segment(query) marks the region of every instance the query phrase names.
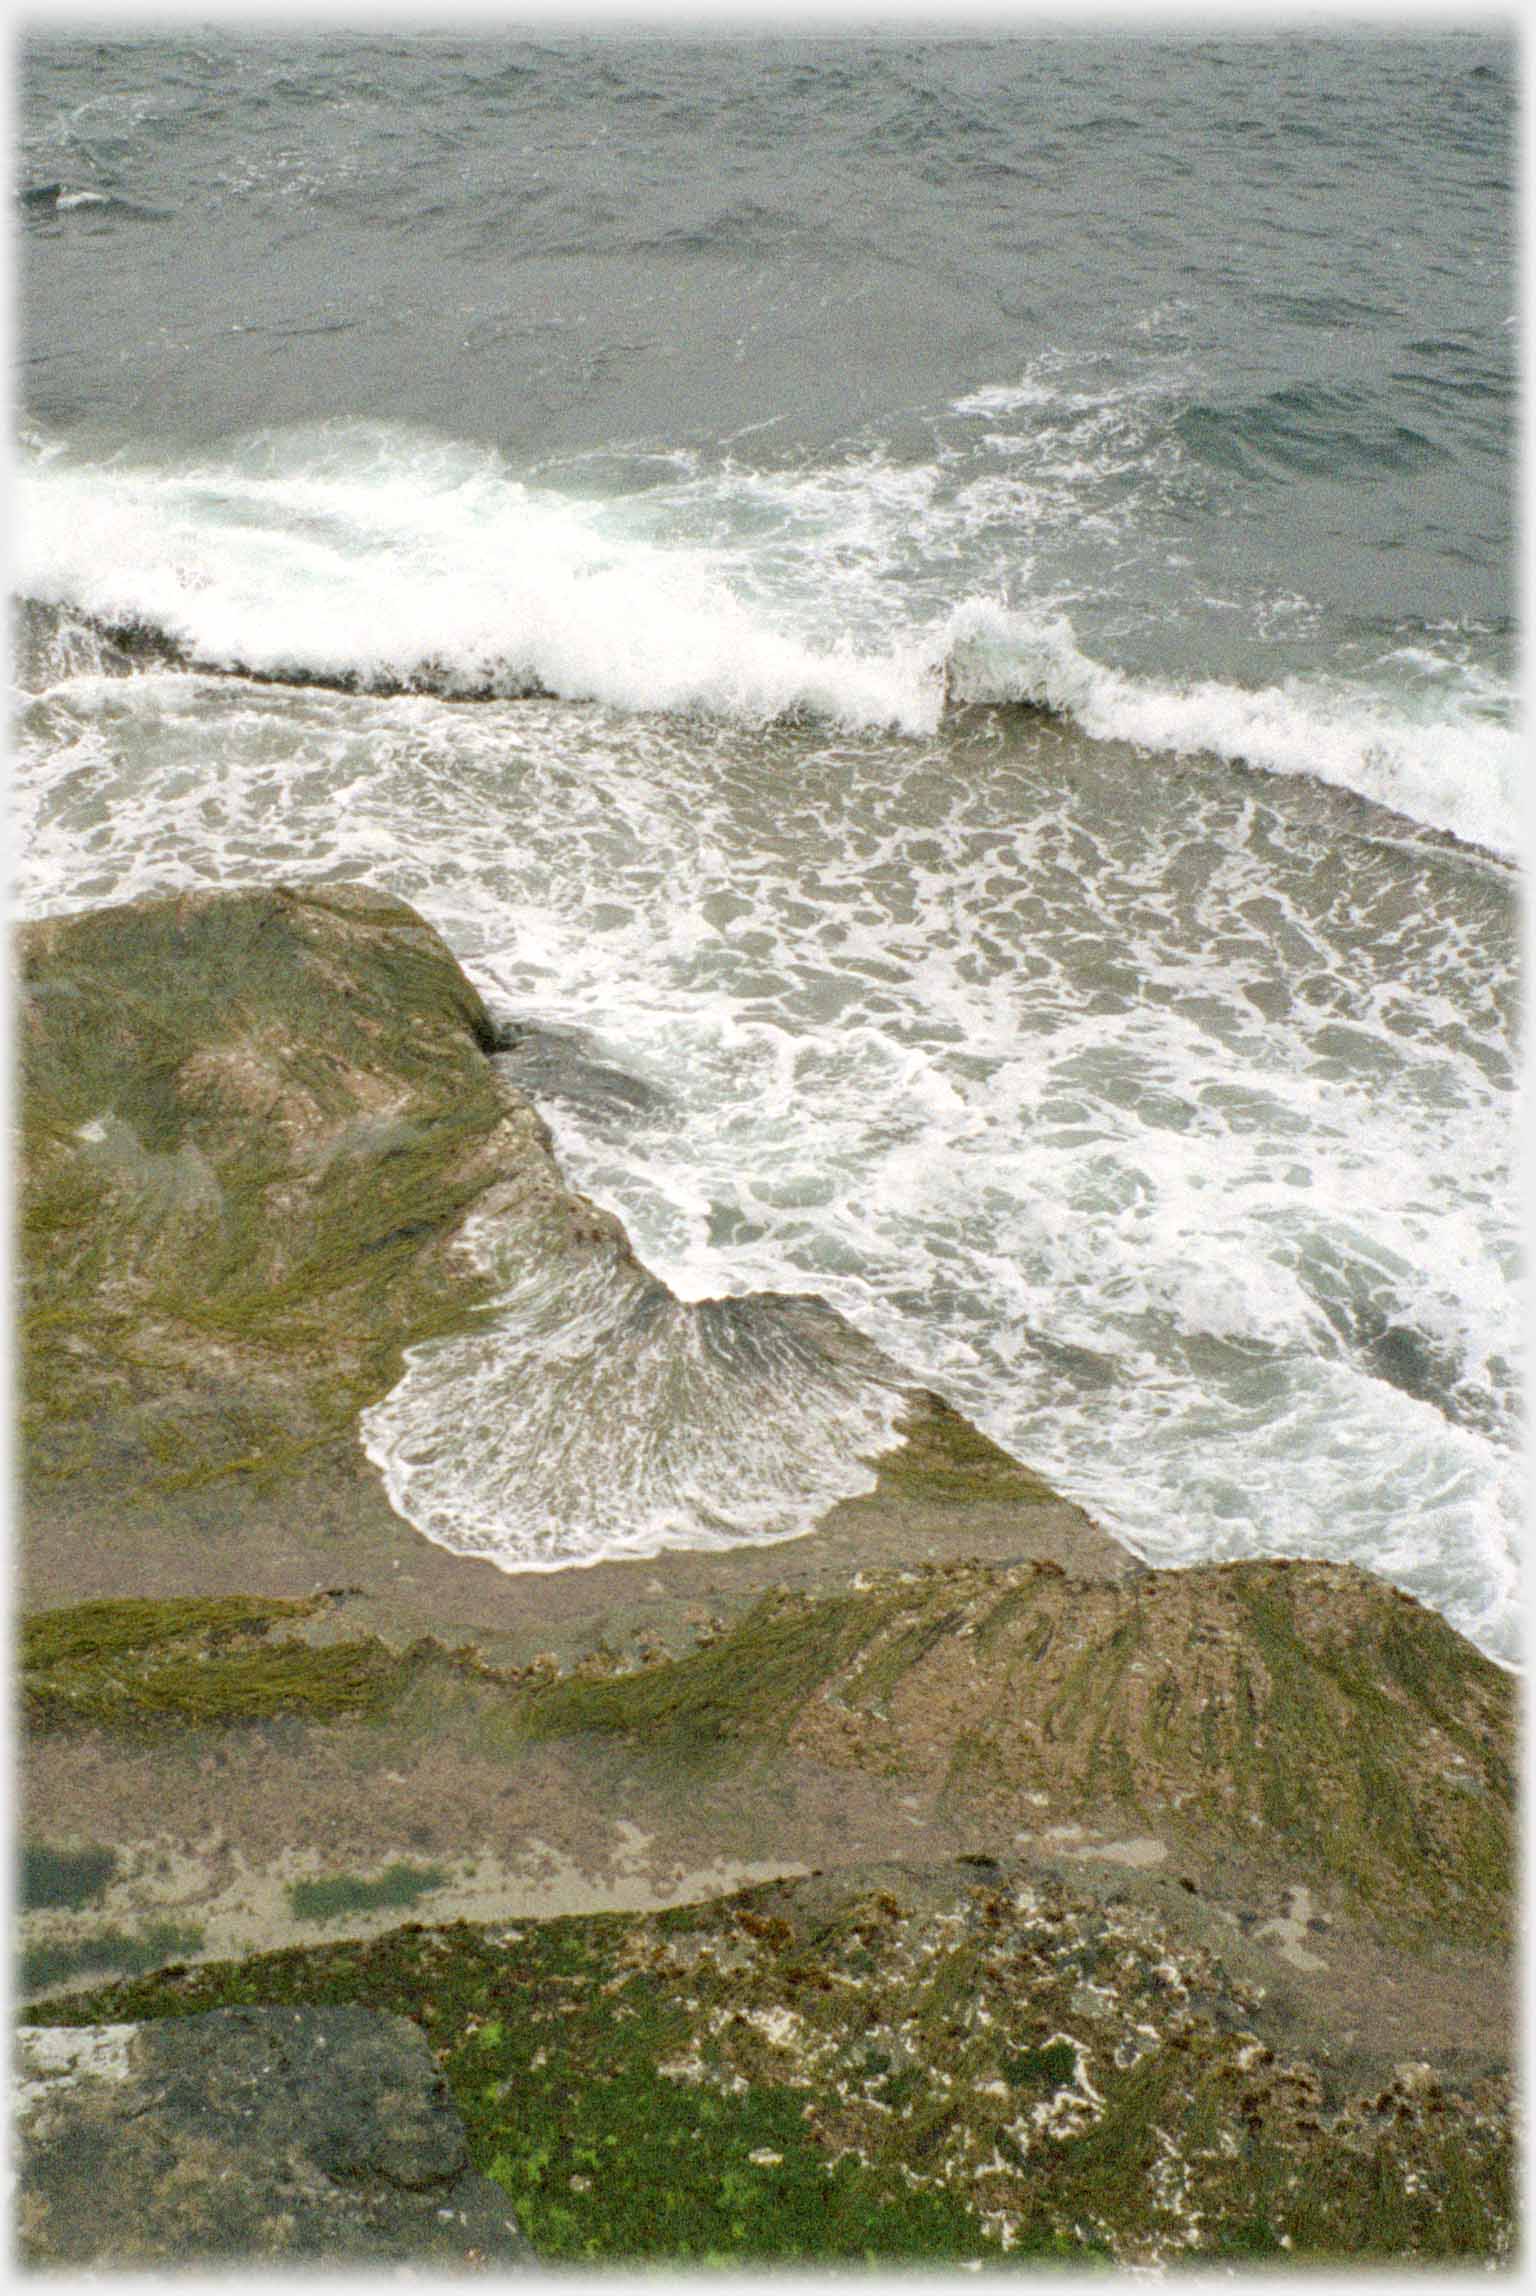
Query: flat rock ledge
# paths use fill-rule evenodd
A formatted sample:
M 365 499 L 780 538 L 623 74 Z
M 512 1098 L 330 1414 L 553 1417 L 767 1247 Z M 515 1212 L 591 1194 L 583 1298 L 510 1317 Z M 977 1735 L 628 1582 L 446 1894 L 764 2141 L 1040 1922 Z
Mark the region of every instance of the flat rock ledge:
M 402 2259 L 448 2268 L 531 2266 L 533 2258 L 497 2186 L 470 2168 L 464 2133 L 423 2034 L 406 2018 L 352 2007 L 236 2008 L 151 2023 L 20 2030 L 16 2131 L 18 2261 L 30 2267 L 152 2267 L 209 2263 L 346 2265 Z

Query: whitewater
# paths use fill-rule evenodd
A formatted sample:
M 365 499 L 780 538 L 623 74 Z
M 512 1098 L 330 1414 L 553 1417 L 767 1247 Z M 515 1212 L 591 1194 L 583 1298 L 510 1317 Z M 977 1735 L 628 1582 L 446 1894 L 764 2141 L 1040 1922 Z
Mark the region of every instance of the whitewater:
M 1178 757 L 1204 751 L 1270 770 L 1319 776 L 1512 859 L 1520 848 L 1519 738 L 1511 722 L 1514 685 L 1468 665 L 1452 631 L 1440 647 L 1386 649 L 1374 680 L 1302 675 L 1256 690 L 1209 678 L 1177 684 L 1095 663 L 1076 642 L 1067 595 L 1011 606 L 981 592 L 943 601 L 960 534 L 983 563 L 995 503 L 977 512 L 974 486 L 942 486 L 942 466 L 895 469 L 877 458 L 807 475 L 682 468 L 606 501 L 528 487 L 492 452 L 381 428 L 340 425 L 315 438 L 254 438 L 235 462 L 79 468 L 63 446 L 34 439 L 19 487 L 16 581 L 22 593 L 110 627 L 148 625 L 204 666 L 381 688 L 424 687 L 446 695 L 538 691 L 635 710 L 697 709 L 764 722 L 807 710 L 847 727 L 933 733 L 949 700 L 1020 702 L 1071 715 L 1086 733 Z M 674 539 L 700 526 L 715 530 L 706 544 Z M 1017 503 L 1003 522 L 1017 545 Z

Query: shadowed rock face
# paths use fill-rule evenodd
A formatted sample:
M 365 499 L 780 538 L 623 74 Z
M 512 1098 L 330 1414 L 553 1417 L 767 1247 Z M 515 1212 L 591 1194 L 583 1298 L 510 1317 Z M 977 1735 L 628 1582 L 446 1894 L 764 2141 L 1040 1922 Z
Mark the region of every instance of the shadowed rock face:
M 180 2262 L 361 2263 L 409 2254 L 440 2265 L 527 2262 L 531 2256 L 498 2189 L 470 2169 L 464 2133 L 422 2034 L 405 2019 L 355 2007 L 221 2009 L 194 2018 L 67 2029 L 27 2028 L 21 2037 L 19 2248 L 25 2264 L 143 2267 Z

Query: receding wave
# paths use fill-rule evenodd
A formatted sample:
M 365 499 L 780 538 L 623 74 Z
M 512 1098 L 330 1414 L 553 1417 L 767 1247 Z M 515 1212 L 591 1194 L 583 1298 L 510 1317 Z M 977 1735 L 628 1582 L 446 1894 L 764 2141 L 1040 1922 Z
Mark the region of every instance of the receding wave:
M 435 1542 L 510 1572 L 546 1572 L 610 1559 L 790 1538 L 808 1532 L 833 1503 L 874 1487 L 873 1457 L 895 1445 L 900 1393 L 833 1359 L 801 1328 L 794 1303 L 762 1298 L 680 1301 L 620 1251 L 599 1253 L 574 1272 L 540 1263 L 503 1271 L 495 1321 L 487 1331 L 413 1347 L 397 1388 L 363 1417 L 363 1442 L 399 1512 Z M 494 1275 L 499 1247 L 494 1228 L 483 1222 L 466 1237 Z

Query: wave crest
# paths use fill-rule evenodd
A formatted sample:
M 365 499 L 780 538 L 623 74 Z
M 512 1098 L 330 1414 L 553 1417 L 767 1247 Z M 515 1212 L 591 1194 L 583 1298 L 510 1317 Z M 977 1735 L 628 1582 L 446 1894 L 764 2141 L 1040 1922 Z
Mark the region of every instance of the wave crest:
M 1178 756 L 1212 755 L 1278 774 L 1302 775 L 1349 789 L 1413 820 L 1510 859 L 1520 852 L 1519 732 L 1480 713 L 1482 698 L 1473 688 L 1437 699 L 1436 715 L 1420 715 L 1384 696 L 1314 676 L 1250 690 L 1221 680 L 1162 681 L 1121 672 L 1084 654 L 1064 613 L 1021 614 L 979 603 L 959 610 L 952 621 L 947 687 L 953 701 L 1015 703 L 1070 717 L 1094 738 L 1126 742 L 1145 751 Z
M 588 500 L 534 489 L 511 476 L 493 451 L 374 425 L 250 440 L 216 465 L 83 467 L 61 453 L 36 452 L 21 485 L 20 583 L 49 627 L 22 667 L 33 685 L 126 667 L 194 668 L 371 693 L 427 692 L 455 700 L 550 696 L 642 711 L 703 712 L 754 723 L 813 716 L 852 730 L 933 735 L 948 704 L 1017 704 L 1072 718 L 1086 734 L 1165 756 L 1209 755 L 1348 788 L 1423 825 L 1510 858 L 1521 849 L 1519 733 L 1494 713 L 1505 703 L 1451 662 L 1387 656 L 1373 686 L 1313 675 L 1253 688 L 1217 679 L 1138 675 L 1093 658 L 1063 610 L 944 595 L 935 578 L 893 580 L 892 539 L 932 514 L 928 477 L 863 466 L 762 480 L 688 472 L 675 489 Z
M 495 454 L 446 442 L 405 442 L 387 430 L 348 425 L 343 434 L 285 443 L 280 461 L 266 440 L 218 466 L 81 468 L 54 456 L 26 473 L 21 492 L 20 586 L 40 604 L 69 608 L 105 632 L 149 632 L 170 658 L 271 679 L 372 691 L 431 690 L 455 697 L 541 692 L 635 709 L 702 709 L 760 722 L 797 714 L 821 714 L 849 725 L 931 731 L 942 707 L 937 671 L 908 649 L 863 645 L 856 636 L 800 629 L 743 600 L 719 549 L 666 546 L 624 532 L 623 507 L 538 493 L 507 475 Z

